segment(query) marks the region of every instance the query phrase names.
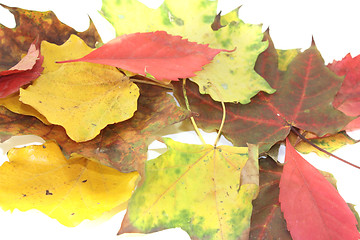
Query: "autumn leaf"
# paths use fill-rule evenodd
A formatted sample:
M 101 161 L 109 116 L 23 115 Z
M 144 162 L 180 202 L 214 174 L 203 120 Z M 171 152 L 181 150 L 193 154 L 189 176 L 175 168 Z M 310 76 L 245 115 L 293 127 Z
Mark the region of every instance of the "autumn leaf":
M 137 188 L 129 202 L 128 209 L 119 233 L 134 232 L 142 232 L 147 233 L 166 228 L 179 227 L 188 232 L 192 239 L 248 239 L 248 233 L 252 208 L 251 201 L 256 197 L 258 190 L 257 146 L 249 146 L 249 157 L 247 148 L 239 148 L 227 146 L 214 147 L 210 145 L 193 145 L 181 143 L 170 139 L 163 139 L 169 149 L 166 153 L 146 163 L 146 178 L 144 183 Z M 243 175 L 244 171 L 248 173 Z
M 92 22 L 91 21 L 89 29 L 84 32 L 77 32 L 72 28 L 60 22 L 52 11 L 44 12 L 33 11 L 16 8 L 8 7 L 2 4 L 0 4 L 3 7 L 9 10 L 14 15 L 16 23 L 16 28 L 12 29 L 4 26 L 0 24 L 0 40 L 1 44 L 0 55 L 0 70 L 6 70 L 17 63 L 20 59 L 22 54 L 27 52 L 32 42 L 38 37 L 39 42 L 43 40 L 60 45 L 64 43 L 69 38 L 71 34 L 75 34 L 79 36 L 91 47 L 95 47 L 95 42 L 101 42 L 101 39 Z
M 123 0 L 117 1 L 105 0 L 103 3 L 103 11 L 105 16 L 114 26 L 118 35 L 140 32 L 148 32 L 159 30 L 163 30 L 170 34 L 182 36 L 192 42 L 196 42 L 200 44 L 209 44 L 210 48 L 234 50 L 233 52 L 218 54 L 213 61 L 204 67 L 204 70 L 196 73 L 192 80 L 197 83 L 202 94 L 209 93 L 211 97 L 217 101 L 248 103 L 252 97 L 260 91 L 268 92 L 269 94 L 275 92 L 264 79 L 254 71 L 254 66 L 258 55 L 266 49 L 268 43 L 262 41 L 263 35 L 260 25 L 256 25 L 246 24 L 237 18 L 235 12 L 229 13 L 231 17 L 225 17 L 230 23 L 225 21 L 226 26 L 221 28 L 217 31 L 212 31 L 211 26 L 217 13 L 216 8 L 217 2 L 206 0 L 186 0 L 181 2 L 174 0 L 167 0 L 157 9 L 151 9 L 136 0 Z
M 33 107 L 51 123 L 63 126 L 70 138 L 77 142 L 81 142 L 90 140 L 97 136 L 106 125 L 123 121 L 132 117 L 137 108 L 137 101 L 139 94 L 138 87 L 114 67 L 90 63 L 77 63 L 65 64 L 56 70 L 50 71 L 54 63 L 50 61 L 45 61 L 44 68 L 48 70 L 38 78 L 32 85 L 25 89 L 20 89 L 20 101 Z M 79 37 L 73 37 L 68 40 L 71 42 L 64 47 L 58 47 L 59 56 L 65 51 L 69 52 L 77 50 L 77 46 L 82 44 L 87 48 L 86 44 Z M 45 51 L 44 56 L 46 60 L 48 53 L 57 53 L 54 51 Z M 50 66 L 45 66 L 48 62 Z
M 72 34 L 62 45 L 59 45 L 44 41 L 41 42 L 41 49 L 42 53 L 45 58 L 43 64 L 44 69 L 43 74 L 45 74 L 49 72 L 53 72 L 59 69 L 63 65 L 55 63 L 58 61 L 63 61 L 68 60 L 74 58 L 79 58 L 92 52 L 94 49 L 85 44 L 84 40 L 77 36 Z
M 265 93 L 260 93 L 252 99 L 251 103 L 246 105 L 226 104 L 227 118 L 222 132 L 235 146 L 246 146 L 246 143 L 260 144 L 260 152 L 264 152 L 277 142 L 285 139 L 293 125 L 301 129 L 315 133 L 318 137 L 327 134 L 335 134 L 353 119 L 345 115 L 331 106 L 333 99 L 343 80 L 326 68 L 320 54 L 314 46 L 297 55 L 289 65 L 286 72 L 278 71 L 277 54 L 270 39 L 270 45 L 268 50 L 260 55 L 255 69 L 276 89 L 276 93 L 269 95 Z M 220 104 L 213 101 L 206 95 L 199 95 L 197 87 L 193 84 L 187 83 L 187 93 L 192 111 L 199 113 L 199 117 L 195 117 L 201 128 L 210 131 L 217 129 L 222 118 L 222 108 Z M 183 103 L 182 88 L 179 84 L 174 84 L 176 97 Z
M 253 209 L 251 223 L 250 235 L 249 239 L 257 239 L 261 240 L 266 239 L 282 239 L 280 240 L 292 239 L 290 234 L 287 229 L 285 220 L 280 208 L 279 195 L 279 186 L 280 178 L 282 173 L 283 167 L 268 158 L 259 160 L 259 172 L 260 178 L 259 195 L 253 202 Z
M 87 62 L 103 64 L 121 68 L 132 72 L 144 75 L 149 74 L 153 76 L 158 80 L 178 80 L 178 78 L 187 78 L 195 76 L 195 72 L 200 71 L 202 66 L 209 63 L 219 52 L 227 50 L 210 48 L 206 45 L 188 41 L 179 36 L 174 36 L 162 31 L 156 31 L 158 32 L 139 33 L 123 35 L 114 39 L 80 59 L 61 61 L 57 63 L 78 62 Z
M 287 229 L 286 222 L 280 208 L 279 195 L 279 186 L 281 175 L 283 171 L 283 166 L 269 158 L 259 159 L 260 189 L 259 195 L 253 202 L 253 211 L 251 221 L 251 230 L 249 239 L 279 239 L 283 240 L 288 239 L 292 239 L 290 233 Z M 320 171 L 327 181 L 333 185 L 336 189 L 336 180 L 331 173 Z M 347 203 L 355 217 L 358 215 L 353 206 L 354 205 Z
M 340 76 L 345 76 L 343 83 L 340 89 L 336 95 L 333 103 L 334 107 L 345 113 L 346 115 L 350 116 L 354 116 L 358 117 L 360 114 L 360 99 L 359 95 L 360 89 L 360 71 L 358 70 L 360 66 L 360 55 L 353 58 L 349 53 L 340 61 L 335 61 L 327 66 L 335 73 Z M 360 119 L 357 118 L 347 125 L 344 129 L 351 130 L 355 130 L 360 128 Z
M 60 45 L 53 44 L 46 41 L 41 42 L 41 53 L 47 57 L 43 60 L 42 67 L 43 69 L 42 74 L 55 71 L 61 67 L 61 65 L 56 63 L 57 60 L 67 60 L 73 58 L 80 57 L 89 53 L 94 50 L 88 46 L 76 35 L 71 35 L 67 41 L 63 44 L 59 46 Z M 6 98 L 0 99 L 0 104 L 13 112 L 26 115 L 34 116 L 36 117 L 46 124 L 50 124 L 45 117 L 32 107 L 19 101 L 19 94 L 14 94 Z M 71 49 L 76 49 L 76 51 L 71 51 Z
M 35 109 L 32 107 L 28 105 L 22 103 L 19 99 L 19 94 L 17 93 L 9 96 L 5 98 L 0 99 L 0 106 L 4 106 L 5 107 L 9 110 L 15 113 L 21 114 L 29 116 L 33 116 L 37 118 L 47 125 L 48 125 L 52 124 L 48 122 L 46 118 Z
M 286 71 L 288 66 L 292 61 L 300 52 L 300 50 L 298 49 L 290 49 L 284 50 L 276 49 L 276 50 L 278 57 L 278 66 L 279 70 L 284 71 Z
M 83 63 L 80 65 L 64 65 L 60 70 L 43 75 L 34 83 L 25 90 L 20 89 L 20 101 L 33 107 L 43 115 L 50 123 L 60 125 L 64 127 L 69 137 L 77 142 L 83 142 L 95 138 L 106 125 L 123 121 L 132 117 L 137 108 L 137 100 L 139 95 L 139 91 L 137 86 L 115 68 L 107 66 L 88 63 Z
M 86 219 L 92 220 L 98 218 L 105 212 L 127 202 L 136 186 L 136 182 L 139 176 L 137 172 L 127 173 L 121 173 L 114 169 L 104 166 L 97 162 L 89 160 L 85 158 L 74 158 L 67 160 L 63 155 L 56 143 L 51 141 L 39 146 L 30 146 L 18 149 L 13 149 L 9 151 L 8 156 L 10 161 L 3 164 L 0 168 L 0 205 L 5 210 L 11 210 L 18 209 L 22 211 L 26 211 L 34 208 L 57 220 L 64 225 L 71 227 L 76 226 Z
M 360 239 L 360 234 L 356 227 L 357 221 L 347 205 L 336 190 L 321 174 L 321 173 L 302 158 L 291 145 L 288 139 L 286 141 L 286 148 L 285 163 L 280 182 L 280 193 L 279 197 L 282 210 L 287 223 L 287 227 L 289 230 L 293 239 Z
M 14 135 L 36 135 L 48 140 L 55 140 L 61 147 L 64 154 L 67 158 L 80 155 L 89 158 L 96 159 L 105 164 L 113 167 L 123 172 L 131 172 L 135 170 L 142 174 L 147 155 L 147 147 L 156 137 L 159 131 L 168 126 L 181 121 L 190 116 L 189 112 L 177 106 L 172 96 L 168 95 L 163 88 L 138 84 L 140 88 L 140 96 L 138 100 L 138 109 L 132 118 L 126 121 L 111 125 L 109 125 L 93 140 L 81 143 L 77 143 L 70 139 L 62 127 L 54 125 L 47 126 L 35 118 L 27 116 L 15 114 L 9 111 L 4 108 L 0 107 L 0 140 L 3 141 Z
M 34 41 L 30 46 L 27 54 L 14 66 L 8 70 L 2 71 L 0 73 L 0 98 L 4 98 L 18 91 L 20 87 L 29 83 L 39 77 L 43 69 L 41 66 L 43 61 L 43 58 L 40 53 L 39 44 Z
M 331 153 L 338 149 L 339 149 L 344 146 L 350 144 L 354 144 L 357 142 L 356 141 L 352 139 L 344 132 L 340 132 L 338 133 L 330 136 L 320 137 L 322 138 L 317 137 L 313 138 L 308 137 L 309 134 L 304 134 L 307 139 L 312 143 L 324 150 Z M 290 142 L 295 146 L 295 149 L 301 153 L 306 154 L 313 152 L 317 154 L 322 157 L 329 157 L 329 155 L 325 153 L 320 151 L 312 146 L 308 143 L 299 139 L 299 138 L 296 134 L 290 133 L 288 137 Z

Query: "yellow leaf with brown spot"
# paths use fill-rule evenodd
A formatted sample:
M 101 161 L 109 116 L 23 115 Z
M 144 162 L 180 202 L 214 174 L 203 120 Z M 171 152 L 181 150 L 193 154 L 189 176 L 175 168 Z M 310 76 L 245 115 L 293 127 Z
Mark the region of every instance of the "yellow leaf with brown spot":
M 51 217 L 56 219 L 61 223 L 70 227 L 77 225 L 86 219 L 92 220 L 100 217 L 103 213 L 112 209 L 120 205 L 125 205 L 134 190 L 138 177 L 138 172 L 126 173 L 121 173 L 114 169 L 84 158 L 72 158 L 68 160 L 64 157 L 60 149 L 56 143 L 50 141 L 38 146 L 30 146 L 18 149 L 13 149 L 9 151 L 8 156 L 10 161 L 3 164 L 0 168 L 0 205 L 5 210 L 11 210 L 18 209 L 22 211 L 26 211 L 35 208 Z

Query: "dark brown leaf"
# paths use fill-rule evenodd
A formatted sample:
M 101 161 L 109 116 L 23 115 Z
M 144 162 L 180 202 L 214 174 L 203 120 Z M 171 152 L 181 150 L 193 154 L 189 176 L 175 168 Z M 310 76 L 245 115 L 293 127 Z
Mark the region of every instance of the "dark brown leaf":
M 39 38 L 39 41 L 46 40 L 46 41 L 60 45 L 64 43 L 69 38 L 71 34 L 75 34 L 82 38 L 90 47 L 95 47 L 95 42 L 101 42 L 101 39 L 92 21 L 88 30 L 81 32 L 77 32 L 72 28 L 60 22 L 52 11 L 43 12 L 26 10 L 20 8 L 10 7 L 0 4 L 3 7 L 9 10 L 15 16 L 16 26 L 14 29 L 8 28 L 0 24 L 0 40 L 1 44 L 0 53 L 0 70 L 6 70 L 15 65 L 20 59 L 22 54 L 26 53 L 34 39 Z

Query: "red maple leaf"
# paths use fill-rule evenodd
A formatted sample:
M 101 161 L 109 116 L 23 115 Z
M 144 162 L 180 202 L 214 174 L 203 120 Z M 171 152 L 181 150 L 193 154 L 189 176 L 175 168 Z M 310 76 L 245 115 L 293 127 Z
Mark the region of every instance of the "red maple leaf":
M 334 61 L 330 64 L 328 64 L 328 67 L 339 76 L 345 76 L 342 86 L 337 94 L 334 99 L 333 106 L 343 112 L 349 116 L 359 116 L 360 114 L 360 55 L 353 58 L 349 53 L 340 61 Z M 360 129 L 360 118 L 357 118 L 348 124 L 345 129 L 349 130 Z
M 41 56 L 39 47 L 39 43 L 33 42 L 30 46 L 27 55 L 20 60 L 20 62 L 8 70 L 0 72 L 0 99 L 9 96 L 9 95 L 18 91 L 20 87 L 29 83 L 39 77 L 43 69 L 42 64 L 43 60 L 43 56 Z
M 337 191 L 318 170 L 301 157 L 286 138 L 286 148 L 285 163 L 280 182 L 280 193 L 279 198 L 282 210 L 287 223 L 287 227 L 291 234 L 293 239 L 312 239 L 321 240 L 338 239 L 357 240 L 360 238 L 360 234 L 356 228 L 357 222 L 352 212 Z
M 123 35 L 114 39 L 80 59 L 71 60 L 58 62 L 58 63 L 75 62 L 82 61 L 109 65 L 117 67 L 136 73 L 144 75 L 148 72 L 158 80 L 178 80 L 178 78 L 186 78 L 196 76 L 195 72 L 202 70 L 202 66 L 209 63 L 219 52 L 227 50 L 209 48 L 207 44 L 198 44 L 194 42 L 190 42 L 180 36 L 175 36 L 168 34 L 164 31 L 155 31 L 157 32 L 138 33 Z
M 258 57 L 255 69 L 276 91 L 273 95 L 261 92 L 251 99 L 251 103 L 245 105 L 226 103 L 226 120 L 222 132 L 235 146 L 244 146 L 248 143 L 260 144 L 260 152 L 266 151 L 277 142 L 284 140 L 289 133 L 292 126 L 314 133 L 318 136 L 323 136 L 327 134 L 335 134 L 353 119 L 332 107 L 332 102 L 342 83 L 342 79 L 327 68 L 319 52 L 313 43 L 310 48 L 296 56 L 289 65 L 287 71 L 279 71 L 278 66 L 278 56 L 270 38 L 267 33 L 265 39 L 269 41 L 269 48 Z M 202 129 L 209 131 L 217 130 L 220 125 L 223 111 L 220 103 L 213 101 L 209 96 L 200 94 L 197 86 L 189 81 L 187 85 L 187 93 L 192 111 L 200 114 L 195 118 Z M 173 83 L 176 96 L 184 106 L 184 103 L 181 84 Z

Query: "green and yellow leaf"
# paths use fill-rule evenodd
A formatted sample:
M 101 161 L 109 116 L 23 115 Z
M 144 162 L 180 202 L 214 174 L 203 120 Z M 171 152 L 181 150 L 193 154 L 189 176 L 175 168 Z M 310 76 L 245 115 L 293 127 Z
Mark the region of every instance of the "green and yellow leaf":
M 340 148 L 347 145 L 356 143 L 356 141 L 352 139 L 343 132 L 341 132 L 334 135 L 319 138 L 319 137 L 314 138 L 308 140 L 317 146 L 331 153 Z M 289 140 L 294 144 L 296 150 L 304 154 L 307 154 L 313 152 L 322 157 L 329 157 L 329 155 L 318 150 L 305 141 L 299 141 L 298 137 L 294 134 L 292 132 L 289 136 Z
M 170 139 L 163 139 L 168 147 L 168 151 L 156 159 L 151 160 L 146 163 L 146 180 L 135 192 L 128 205 L 128 210 L 119 233 L 132 232 L 142 232 L 147 233 L 167 228 L 180 227 L 188 233 L 192 239 L 247 239 L 248 235 L 252 210 L 252 201 L 258 194 L 258 160 L 257 146 L 252 146 L 248 148 L 242 148 L 226 146 L 214 147 L 210 145 L 193 145 L 176 142 Z
M 114 26 L 118 35 L 127 34 L 137 32 L 145 32 L 159 30 L 164 30 L 173 35 L 179 35 L 192 41 L 203 44 L 208 44 L 212 48 L 234 50 L 232 53 L 222 53 L 215 57 L 213 62 L 204 67 L 204 70 L 199 72 L 192 80 L 199 85 L 199 89 L 202 94 L 208 93 L 213 99 L 217 101 L 249 103 L 251 97 L 255 96 L 260 90 L 270 94 L 275 92 L 263 78 L 254 71 L 254 66 L 258 56 L 262 52 L 267 48 L 268 43 L 262 41 L 263 37 L 261 26 L 257 25 L 246 24 L 234 16 L 236 15 L 235 11 L 228 14 L 228 17 L 225 16 L 226 23 L 230 21 L 232 22 L 217 31 L 212 30 L 211 26 L 216 15 L 217 2 L 210 0 L 187 0 L 183 1 L 171 0 L 167 0 L 157 9 L 151 9 L 136 0 L 121 0 L 117 1 L 103 0 L 103 13 Z

